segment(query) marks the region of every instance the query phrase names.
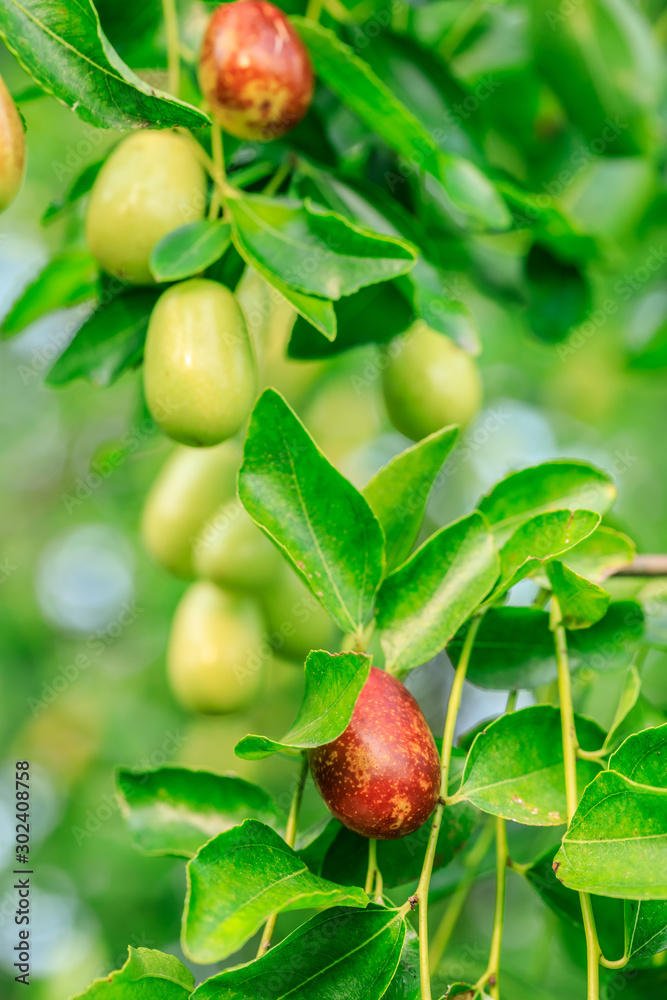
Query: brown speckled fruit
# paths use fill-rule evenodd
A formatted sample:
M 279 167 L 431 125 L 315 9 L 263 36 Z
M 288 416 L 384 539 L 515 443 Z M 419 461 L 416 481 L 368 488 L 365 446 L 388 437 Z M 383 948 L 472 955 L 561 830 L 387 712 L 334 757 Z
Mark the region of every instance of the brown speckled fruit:
M 267 0 L 238 0 L 219 6 L 213 14 L 204 37 L 199 68 L 200 85 L 214 115 L 226 131 L 240 139 L 266 141 L 279 138 L 297 125 L 305 115 L 311 101 L 313 89 L 313 76 L 311 63 L 303 42 L 283 12 Z
M 367 681 L 358 699 L 348 728 L 334 741 L 309 752 L 310 767 L 316 786 L 332 814 L 347 827 L 360 835 L 374 839 L 396 839 L 412 833 L 426 822 L 436 805 L 440 784 L 440 761 L 434 740 L 417 702 L 402 683 L 382 670 L 372 667 Z

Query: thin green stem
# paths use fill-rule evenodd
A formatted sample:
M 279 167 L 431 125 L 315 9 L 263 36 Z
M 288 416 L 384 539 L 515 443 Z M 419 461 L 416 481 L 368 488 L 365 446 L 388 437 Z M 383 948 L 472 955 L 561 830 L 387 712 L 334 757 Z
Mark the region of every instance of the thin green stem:
M 421 1000 L 431 1000 L 431 993 L 428 948 L 428 895 L 438 836 L 448 789 L 452 750 L 455 728 L 468 664 L 481 619 L 479 615 L 472 619 L 464 641 L 448 702 L 443 738 L 441 757 L 441 774 L 440 797 L 433 814 L 433 818 L 420 878 L 413 901 L 419 904 L 419 913 L 418 917 L 420 965 Z
M 225 183 L 226 181 L 226 173 L 224 159 L 224 154 L 222 132 L 220 125 L 214 120 L 211 131 L 212 159 L 216 174 L 220 176 Z M 210 220 L 216 219 L 219 213 L 221 201 L 221 190 L 219 184 L 214 184 L 208 216 Z
M 552 599 L 551 628 L 554 634 L 554 639 L 558 673 L 558 688 L 560 704 L 561 725 L 568 823 L 572 820 L 578 804 L 576 764 L 578 747 L 571 690 L 571 681 L 569 668 L 566 635 L 562 620 L 559 602 L 554 594 Z M 600 952 L 591 900 L 589 894 L 579 892 L 587 949 L 587 1000 L 599 1000 L 599 970 Z
M 374 893 L 374 901 L 378 904 L 382 904 L 383 900 L 383 878 L 379 867 L 376 867 L 376 875 Z
M 482 989 L 488 982 L 491 997 L 498 1000 L 499 996 L 499 970 L 501 951 L 504 917 L 507 863 L 508 853 L 505 820 L 500 817 L 496 817 L 495 824 L 496 846 L 496 890 L 493 927 L 490 951 L 487 969 L 476 985 L 476 989 Z
M 305 17 L 315 22 L 319 21 L 323 4 L 323 0 L 308 0 L 308 1 L 305 13 Z
M 273 195 L 278 190 L 285 179 L 289 174 L 292 168 L 289 160 L 285 159 L 281 164 L 276 172 L 264 189 L 263 193 L 268 196 Z
M 373 839 L 369 839 L 368 862 L 367 872 L 364 890 L 367 895 L 371 893 L 375 879 L 375 875 L 377 870 L 377 841 Z
M 301 767 L 290 805 L 284 840 L 290 848 L 295 844 L 299 813 L 309 767 L 307 754 L 303 752 L 302 757 Z M 267 952 L 271 945 L 271 941 L 277 918 L 277 913 L 273 913 L 267 920 L 257 954 L 257 959 Z
M 171 94 L 178 98 L 180 94 L 180 47 L 178 19 L 176 5 L 176 0 L 162 0 L 162 7 L 166 33 L 167 47 L 168 77 L 168 87 Z
M 442 957 L 456 925 L 466 900 L 475 881 L 479 868 L 488 851 L 494 836 L 494 822 L 490 819 L 484 827 L 477 840 L 463 860 L 465 867 L 465 873 L 458 887 L 451 897 L 440 923 L 433 936 L 429 951 L 429 964 L 431 975 L 435 972 Z

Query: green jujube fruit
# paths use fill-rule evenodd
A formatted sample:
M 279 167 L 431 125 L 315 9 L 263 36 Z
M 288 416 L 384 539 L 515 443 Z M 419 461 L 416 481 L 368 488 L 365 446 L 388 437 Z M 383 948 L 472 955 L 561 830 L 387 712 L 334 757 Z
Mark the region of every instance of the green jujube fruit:
M 169 130 L 140 130 L 129 135 L 112 151 L 95 180 L 88 204 L 85 229 L 88 246 L 103 270 L 129 283 L 142 284 L 154 282 L 149 266 L 150 253 L 162 238 L 175 229 L 203 218 L 206 204 L 206 176 L 192 140 Z
M 474 359 L 447 337 L 435 331 L 419 320 L 386 351 L 387 362 L 382 375 L 384 399 L 390 419 L 396 429 L 413 440 L 418 440 L 448 425 L 466 426 L 479 409 L 482 399 L 482 387 L 478 369 Z
M 18 111 L 4 82 L 0 76 L 0 212 L 8 207 L 18 193 L 23 179 L 25 163 L 25 139 L 23 126 Z
M 238 469 L 241 462 L 241 452 L 237 443 L 229 441 L 208 450 L 178 446 L 160 471 L 147 496 L 142 513 L 141 532 L 145 548 L 157 562 L 174 575 L 187 578 L 194 575 L 193 560 L 193 544 L 203 523 L 222 502 L 230 500 L 234 496 Z
M 265 587 L 279 572 L 283 559 L 279 552 L 257 526 L 236 498 L 219 507 L 202 526 L 193 545 L 195 573 L 199 576 L 231 589 L 254 590 Z
M 262 595 L 262 602 L 268 620 L 271 644 L 280 655 L 303 662 L 311 650 L 339 648 L 331 645 L 334 627 L 329 617 L 310 590 L 306 587 L 287 563 L 283 562 L 276 580 Z
M 158 300 L 150 317 L 144 356 L 144 382 L 147 405 L 157 423 L 165 433 L 181 443 L 198 446 L 215 445 L 237 433 L 248 417 L 257 389 L 257 378 L 255 356 L 243 315 L 231 291 L 217 282 L 205 279 L 192 279 L 170 287 Z
M 202 713 L 225 714 L 240 710 L 254 701 L 262 686 L 268 651 L 263 635 L 263 619 L 258 606 L 251 598 L 232 594 L 207 581 L 197 581 L 187 590 L 176 610 L 172 625 L 167 652 L 168 677 L 173 694 L 183 707 Z

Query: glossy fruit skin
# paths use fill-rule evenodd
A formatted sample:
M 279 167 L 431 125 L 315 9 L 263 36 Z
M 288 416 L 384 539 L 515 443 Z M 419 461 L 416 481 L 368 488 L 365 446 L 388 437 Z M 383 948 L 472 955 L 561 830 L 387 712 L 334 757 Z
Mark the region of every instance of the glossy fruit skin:
M 329 617 L 315 597 L 287 563 L 283 559 L 276 580 L 261 594 L 262 604 L 268 621 L 270 642 L 279 655 L 293 659 L 302 665 L 311 650 L 338 648 L 331 646 L 333 626 Z
M 219 283 L 205 279 L 192 279 L 172 286 L 158 299 L 150 318 L 144 354 L 144 385 L 148 408 L 162 430 L 177 441 L 194 446 L 209 446 L 217 444 L 237 433 L 246 420 L 256 395 L 257 379 L 255 356 L 242 313 L 231 291 Z
M 440 761 L 433 737 L 415 699 L 399 680 L 373 666 L 358 700 L 349 726 L 340 737 L 330 743 L 308 752 L 311 771 L 316 785 L 329 810 L 344 825 L 360 835 L 374 839 L 396 839 L 412 833 L 426 822 L 438 801 L 440 783 Z
M 106 272 L 134 284 L 154 284 L 149 265 L 150 254 L 156 244 L 172 230 L 203 218 L 206 202 L 206 175 L 190 140 L 170 130 L 142 130 L 131 134 L 114 149 L 104 164 L 93 185 L 87 211 L 85 230 L 89 249 Z
M 278 575 L 283 559 L 279 552 L 250 517 L 237 499 L 233 499 L 216 509 L 202 526 L 193 545 L 194 565 L 197 575 L 233 590 L 257 590 L 266 586 Z
M 445 336 L 433 330 L 422 322 L 416 322 L 404 336 L 397 346 L 388 353 L 388 360 L 382 375 L 384 399 L 389 416 L 396 429 L 413 440 L 417 440 L 453 423 L 464 427 L 480 408 L 482 399 L 482 386 L 477 366 L 473 358 Z
M 0 78 L 0 211 L 4 211 L 15 198 L 22 184 L 24 173 L 26 148 L 24 130 L 19 114 L 4 81 Z
M 176 610 L 170 635 L 167 653 L 168 678 L 175 697 L 186 709 L 209 714 L 225 714 L 241 710 L 254 701 L 262 687 L 268 651 L 263 636 L 263 620 L 258 607 L 252 599 L 231 594 L 206 581 L 197 581 L 187 590 Z
M 238 469 L 242 459 L 240 447 L 234 442 L 226 442 L 214 448 L 202 449 L 178 446 L 160 471 L 147 496 L 142 513 L 141 526 L 142 539 L 147 550 L 158 563 L 175 576 L 187 578 L 194 576 L 193 557 L 193 544 L 204 522 L 222 502 L 229 501 L 234 496 Z
M 313 91 L 313 71 L 307 51 L 298 34 L 282 11 L 266 0 L 237 0 L 219 6 L 212 15 L 203 41 L 199 69 L 200 86 L 211 107 L 212 112 L 225 130 L 240 139 L 268 141 L 281 137 L 300 122 L 309 107 Z

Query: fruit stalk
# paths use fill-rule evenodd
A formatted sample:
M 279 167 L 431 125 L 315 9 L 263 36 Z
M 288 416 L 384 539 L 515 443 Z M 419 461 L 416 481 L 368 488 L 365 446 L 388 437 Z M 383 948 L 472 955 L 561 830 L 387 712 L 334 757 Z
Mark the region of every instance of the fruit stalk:
M 179 97 L 180 91 L 180 45 L 178 19 L 175 0 L 162 0 L 162 7 L 166 33 L 167 43 L 168 85 L 170 93 L 175 97 Z
M 558 599 L 553 594 L 551 610 L 551 628 L 554 634 L 554 639 L 558 673 L 558 685 L 561 719 L 563 753 L 568 822 L 572 820 L 578 804 L 577 777 L 576 772 L 577 744 L 566 637 Z M 589 894 L 580 892 L 579 895 L 584 926 L 587 950 L 587 1000 L 599 1000 L 599 969 L 600 951 L 592 906 Z
M 296 838 L 298 818 L 309 767 L 307 755 L 304 751 L 301 755 L 301 767 L 292 799 L 284 839 L 288 846 L 293 848 Z M 266 922 L 256 958 L 259 958 L 267 952 L 271 945 L 271 941 L 277 918 L 277 913 L 273 913 Z
M 421 874 L 414 899 L 419 906 L 419 943 L 421 994 L 422 1000 L 431 1000 L 428 942 L 428 895 L 436 848 L 437 840 L 448 790 L 449 774 L 456 721 L 460 706 L 464 682 L 471 653 L 482 616 L 477 614 L 471 621 L 462 649 L 449 698 L 445 723 L 441 756 L 441 776 L 440 797 L 433 814 L 432 824 Z

